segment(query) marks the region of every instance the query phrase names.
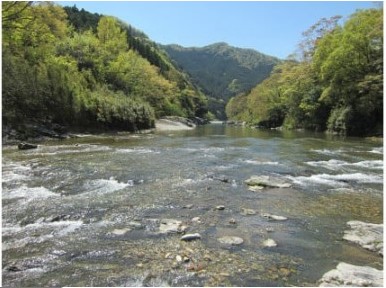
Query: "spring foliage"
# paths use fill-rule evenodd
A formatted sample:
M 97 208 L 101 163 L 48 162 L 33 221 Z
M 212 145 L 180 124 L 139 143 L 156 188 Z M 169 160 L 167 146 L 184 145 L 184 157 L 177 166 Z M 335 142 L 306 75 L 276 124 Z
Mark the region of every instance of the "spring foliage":
M 3 39 L 2 43 L 3 79 L 3 124 L 14 125 L 34 119 L 45 119 L 69 126 L 113 129 L 134 130 L 153 127 L 155 118 L 165 115 L 175 115 L 187 117 L 197 116 L 205 118 L 207 104 L 204 95 L 191 84 L 186 76 L 174 67 L 163 52 L 142 33 L 113 17 L 92 14 L 74 7 L 65 9 L 52 3 L 14 2 L 3 2 L 2 9 Z
M 335 133 L 353 135 L 365 135 L 382 131 L 383 115 L 383 9 L 378 9 L 360 10 L 353 14 L 343 26 L 338 25 L 339 18 L 323 19 L 304 33 L 305 38 L 301 45 L 301 60 L 288 60 L 276 66 L 268 79 L 259 84 L 246 95 L 240 95 L 234 98 L 228 103 L 226 112 L 229 118 L 248 122 L 252 124 L 270 128 L 281 126 L 292 129 L 301 128 L 320 130 L 328 130 Z

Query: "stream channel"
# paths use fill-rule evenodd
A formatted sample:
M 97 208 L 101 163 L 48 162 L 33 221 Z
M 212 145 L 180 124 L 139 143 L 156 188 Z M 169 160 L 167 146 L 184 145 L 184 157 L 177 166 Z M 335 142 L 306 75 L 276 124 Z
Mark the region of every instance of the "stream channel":
M 44 141 L 34 150 L 19 151 L 16 146 L 2 146 L 2 280 L 5 287 L 123 286 L 315 286 L 324 273 L 334 268 L 340 261 L 383 269 L 383 259 L 376 254 L 341 239 L 349 221 L 356 220 L 373 223 L 383 223 L 383 143 L 361 138 L 335 137 L 315 133 L 274 131 L 210 124 L 188 131 L 158 132 L 151 134 L 80 135 L 73 139 Z M 291 188 L 264 189 L 257 192 L 250 191 L 244 181 L 254 175 L 275 176 L 292 184 Z M 176 219 L 186 226 L 186 233 L 199 233 L 202 238 L 188 242 L 181 241 L 179 233 L 159 233 L 162 219 Z M 218 239 L 225 236 L 240 236 L 244 242 L 239 245 L 222 244 Z M 265 213 L 287 217 L 284 222 L 264 217 Z M 271 238 L 278 246 L 268 248 L 262 244 Z M 220 205 L 224 206 L 223 210 L 216 209 Z

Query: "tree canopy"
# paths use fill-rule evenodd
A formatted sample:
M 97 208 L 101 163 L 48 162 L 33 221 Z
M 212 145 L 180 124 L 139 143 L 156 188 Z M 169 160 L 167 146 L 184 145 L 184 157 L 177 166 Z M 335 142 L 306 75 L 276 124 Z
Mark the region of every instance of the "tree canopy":
M 303 128 L 330 131 L 334 133 L 353 135 L 365 135 L 382 131 L 383 117 L 383 9 L 378 9 L 360 10 L 353 14 L 343 26 L 338 25 L 338 17 L 321 20 L 304 34 L 305 39 L 301 44 L 301 60 L 289 60 L 276 66 L 270 77 L 254 88 L 249 94 L 237 96 L 228 103 L 227 114 L 229 118 L 247 121 L 252 124 L 268 127 Z M 247 101 L 243 105 L 239 101 Z
M 58 5 L 48 2 L 13 2 L 3 2 L 2 9 L 3 39 L 2 44 L 3 56 L 3 124 L 16 126 L 35 119 L 44 121 L 48 120 L 56 123 L 75 127 L 134 130 L 153 127 L 155 118 L 165 115 L 192 116 L 207 117 L 207 102 L 205 96 L 191 84 L 187 76 L 174 67 L 164 52 L 139 31 L 113 17 L 93 14 L 75 7 L 65 9 Z

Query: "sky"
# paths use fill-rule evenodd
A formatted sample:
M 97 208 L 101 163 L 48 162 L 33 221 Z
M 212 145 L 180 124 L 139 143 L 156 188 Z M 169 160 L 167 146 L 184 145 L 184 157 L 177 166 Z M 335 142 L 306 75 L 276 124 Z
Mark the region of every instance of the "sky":
M 225 42 L 230 45 L 242 48 L 251 48 L 263 53 L 283 59 L 296 51 L 298 43 L 302 40 L 302 33 L 322 18 L 327 18 L 337 15 L 343 16 L 342 21 L 358 9 L 364 9 L 377 7 L 373 1 L 301 1 L 297 2 L 287 1 L 249 1 L 245 2 L 237 1 L 232 2 L 228 1 L 224 2 L 220 1 L 209 2 L 205 1 L 164 1 L 77 1 L 61 1 L 57 4 L 64 6 L 71 6 L 76 5 L 79 9 L 83 8 L 87 11 L 116 17 L 144 32 L 152 40 L 161 44 L 178 44 L 185 47 L 200 47 L 219 42 Z

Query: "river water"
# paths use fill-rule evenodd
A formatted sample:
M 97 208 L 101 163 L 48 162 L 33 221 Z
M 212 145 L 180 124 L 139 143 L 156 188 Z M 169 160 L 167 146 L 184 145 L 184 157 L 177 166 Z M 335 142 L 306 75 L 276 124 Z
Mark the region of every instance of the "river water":
M 354 220 L 376 223 L 383 223 L 383 143 L 357 138 L 335 138 L 320 134 L 300 132 L 264 131 L 212 124 L 188 131 L 168 132 L 141 135 L 123 134 L 107 135 L 88 135 L 61 141 L 47 141 L 34 150 L 20 151 L 14 146 L 3 146 L 2 181 L 2 229 L 3 285 L 16 287 L 75 286 L 315 286 L 323 274 L 341 262 L 383 269 L 383 259 L 374 253 L 342 240 L 347 221 Z M 249 191 L 244 181 L 254 175 L 268 175 L 278 177 L 292 184 L 291 188 L 267 189 L 256 192 Z M 181 234 L 160 234 L 159 229 L 162 218 L 180 220 L 187 228 L 186 233 L 200 233 L 201 239 L 189 242 L 180 241 Z M 240 246 L 221 244 L 217 239 L 224 236 L 237 236 L 245 240 Z M 263 217 L 264 213 L 287 217 L 286 221 L 277 221 Z M 277 247 L 264 247 L 263 241 L 271 239 L 277 243 Z M 223 205 L 225 210 L 216 210 L 218 205 Z

